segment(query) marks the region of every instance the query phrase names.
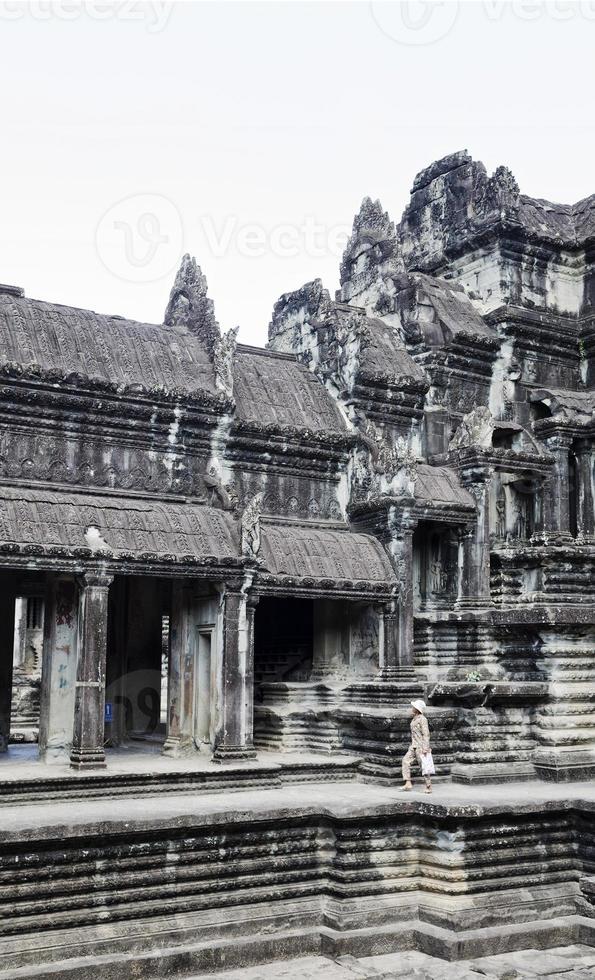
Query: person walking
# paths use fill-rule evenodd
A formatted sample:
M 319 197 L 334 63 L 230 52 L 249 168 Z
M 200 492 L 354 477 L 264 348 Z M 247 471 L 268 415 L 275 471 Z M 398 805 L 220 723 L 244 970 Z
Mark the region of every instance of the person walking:
M 411 772 L 411 765 L 417 759 L 425 779 L 425 793 L 432 793 L 431 774 L 434 770 L 431 756 L 430 735 L 428 722 L 425 715 L 426 705 L 423 700 L 418 699 L 411 702 L 412 708 L 412 719 L 410 724 L 411 734 L 411 743 L 402 761 L 402 773 L 404 782 L 403 791 L 412 791 Z M 424 769 L 430 770 L 424 774 Z

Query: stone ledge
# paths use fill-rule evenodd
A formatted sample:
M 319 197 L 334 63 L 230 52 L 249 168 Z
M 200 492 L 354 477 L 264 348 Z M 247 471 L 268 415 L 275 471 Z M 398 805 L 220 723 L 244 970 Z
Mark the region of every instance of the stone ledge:
M 139 980 L 159 980 L 187 976 L 190 971 L 219 971 L 270 962 L 283 958 L 321 954 L 331 957 L 348 956 L 366 957 L 405 950 L 417 950 L 442 960 L 461 963 L 472 958 L 531 949 L 543 950 L 579 942 L 589 946 L 595 944 L 595 926 L 593 921 L 579 916 L 570 916 L 515 926 L 478 929 L 457 933 L 415 920 L 397 925 L 367 928 L 345 933 L 327 926 L 313 925 L 308 929 L 264 932 L 254 936 L 240 936 L 201 943 L 170 945 L 167 932 L 162 935 L 162 945 L 149 951 L 139 949 L 70 957 L 56 962 L 40 960 L 29 966 L 3 968 L 0 959 L 0 980 L 120 980 L 124 976 L 133 976 Z M 99 949 L 109 944 L 104 936 L 98 937 Z M 73 936 L 73 950 L 78 947 Z
M 415 816 L 425 819 L 458 819 L 471 822 L 477 818 L 565 812 L 595 812 L 595 786 L 583 783 L 558 785 L 539 782 L 523 782 L 481 786 L 441 784 L 429 798 L 423 794 L 421 780 L 411 793 L 403 793 L 399 787 L 380 786 L 362 781 L 291 784 L 279 788 L 238 790 L 232 793 L 168 794 L 151 800 L 149 816 L 146 799 L 111 799 L 108 816 L 103 801 L 82 799 L 66 802 L 32 804 L 3 807 L 0 844 L 101 837 L 107 834 L 139 835 L 148 832 L 157 833 L 174 829 L 214 827 L 264 823 L 287 824 L 299 819 L 340 820 L 383 819 L 390 816 Z

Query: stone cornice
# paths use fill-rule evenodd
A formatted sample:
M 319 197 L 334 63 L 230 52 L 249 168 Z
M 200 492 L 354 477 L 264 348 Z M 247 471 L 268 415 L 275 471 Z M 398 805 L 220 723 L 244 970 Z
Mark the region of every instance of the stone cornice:
M 253 590 L 257 596 L 283 596 L 316 599 L 330 596 L 355 601 L 367 601 L 371 602 L 388 601 L 396 596 L 398 587 L 395 583 L 374 582 L 303 577 L 297 578 L 288 576 L 259 573 L 254 581 Z
M 82 397 L 113 396 L 119 403 L 123 399 L 133 401 L 148 401 L 152 404 L 159 403 L 172 403 L 201 408 L 208 407 L 220 414 L 224 414 L 233 410 L 234 402 L 220 394 L 216 394 L 200 389 L 190 393 L 187 389 L 159 386 L 146 386 L 139 384 L 123 385 L 100 378 L 88 377 L 75 372 L 67 372 L 57 369 L 47 370 L 36 364 L 24 366 L 15 362 L 5 362 L 0 365 L 0 378 L 4 377 L 37 391 L 52 391 L 55 395 L 57 388 L 61 394 Z
M 21 545 L 10 543 L 0 543 L 0 561 L 3 567 L 14 569 L 62 572 L 77 574 L 100 572 L 109 575 L 139 575 L 194 578 L 220 580 L 230 576 L 230 568 L 243 572 L 246 563 L 240 558 L 197 557 L 192 555 L 160 555 L 149 553 L 134 555 L 121 552 L 117 559 L 109 552 L 93 552 L 85 547 L 72 549 L 45 547 L 41 545 Z
M 451 451 L 444 457 L 435 457 L 436 461 L 441 460 L 456 468 L 462 476 L 471 475 L 470 471 L 485 471 L 487 476 L 490 469 L 518 472 L 529 470 L 542 474 L 547 474 L 554 463 L 554 457 L 545 451 L 541 454 L 521 452 L 502 448 L 487 448 L 471 446 Z

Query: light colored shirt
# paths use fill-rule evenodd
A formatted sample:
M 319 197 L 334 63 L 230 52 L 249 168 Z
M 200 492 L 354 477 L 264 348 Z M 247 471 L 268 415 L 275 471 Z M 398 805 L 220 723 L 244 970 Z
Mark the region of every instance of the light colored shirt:
M 430 735 L 428 722 L 426 717 L 422 714 L 416 714 L 410 723 L 412 744 L 414 748 L 422 752 L 426 752 L 430 751 Z

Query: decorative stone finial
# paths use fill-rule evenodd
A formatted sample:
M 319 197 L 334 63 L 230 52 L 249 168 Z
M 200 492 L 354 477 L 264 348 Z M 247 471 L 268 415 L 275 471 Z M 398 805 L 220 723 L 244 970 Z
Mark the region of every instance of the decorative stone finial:
M 215 315 L 213 302 L 207 295 L 208 290 L 207 281 L 195 258 L 185 253 L 175 278 L 164 317 L 164 323 L 169 326 L 180 325 L 187 327 L 203 342 L 208 351 L 212 354 L 216 343 L 220 337 L 220 330 Z

